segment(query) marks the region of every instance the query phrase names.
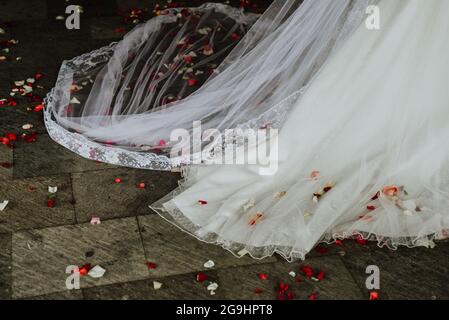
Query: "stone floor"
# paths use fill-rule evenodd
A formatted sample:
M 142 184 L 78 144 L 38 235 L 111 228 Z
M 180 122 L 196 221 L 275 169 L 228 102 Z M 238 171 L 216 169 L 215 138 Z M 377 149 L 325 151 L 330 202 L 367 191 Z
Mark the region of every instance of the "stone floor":
M 101 164 L 80 158 L 51 141 L 45 131 L 41 113 L 26 110 L 36 104 L 19 98 L 17 106 L 0 106 L 0 137 L 9 132 L 23 134 L 22 124 L 32 123 L 38 140 L 27 144 L 20 137 L 14 150 L 0 144 L 0 201 L 10 200 L 4 211 L 0 211 L 0 299 L 276 299 L 276 287 L 281 280 L 289 283 L 296 299 L 306 299 L 311 293 L 317 293 L 318 299 L 368 299 L 370 293 L 365 286 L 367 265 L 378 265 L 381 271 L 381 287 L 378 291 L 381 299 L 449 299 L 449 243 L 441 243 L 434 249 L 402 249 L 395 251 L 380 249 L 374 244 L 361 245 L 352 241 L 345 241 L 342 246 L 322 246 L 312 252 L 305 262 L 287 263 L 277 256 L 258 262 L 247 257 L 238 259 L 218 247 L 202 243 L 178 230 L 151 212 L 147 206 L 176 187 L 178 174 L 167 172 L 142 171 Z M 5 61 L 0 61 L 0 98 L 7 98 L 14 81 L 33 77 L 37 72 L 45 75 L 38 82 L 42 96 L 50 89 L 56 78 L 61 61 L 118 40 L 123 35 L 113 31 L 122 24 L 117 12 L 132 7 L 146 7 L 152 9 L 158 1 L 142 0 L 80 0 L 76 3 L 84 6 L 80 30 L 69 31 L 55 17 L 64 14 L 64 7 L 74 1 L 28 0 L 0 0 L 0 26 L 6 33 L 0 35 L 0 40 L 18 39 L 19 43 L 11 47 Z M 81 277 L 81 290 L 67 290 L 65 285 L 67 265 L 101 265 L 107 271 L 101 279 Z M 302 276 L 298 269 L 305 264 L 325 272 L 325 279 L 317 282 Z M 46 204 L 49 186 L 58 186 L 56 206 L 50 209 Z M 207 289 L 208 281 L 217 282 L 219 287 L 214 296 Z M 208 280 L 202 283 L 196 281 L 196 275 L 201 271 L 208 275 Z M 102 223 L 93 227 L 89 222 L 92 216 L 100 216 Z M 207 269 L 202 265 L 209 260 L 216 262 L 214 269 Z M 154 281 L 162 282 L 162 288 L 156 291 L 153 286 Z M 299 275 L 296 281 L 288 274 L 293 270 Z M 146 183 L 146 189 L 136 188 L 136 183 Z M 148 268 L 147 262 L 156 262 L 157 268 Z M 268 280 L 260 280 L 259 274 L 267 274 Z M 262 8 L 268 1 L 255 1 Z M 121 184 L 113 183 L 116 177 L 123 179 Z M 193 5 L 204 1 L 183 1 Z

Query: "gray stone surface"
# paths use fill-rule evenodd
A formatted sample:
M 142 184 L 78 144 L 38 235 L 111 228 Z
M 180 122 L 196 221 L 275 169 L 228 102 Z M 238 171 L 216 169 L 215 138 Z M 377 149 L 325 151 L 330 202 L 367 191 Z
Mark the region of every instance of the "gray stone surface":
M 364 299 L 362 293 L 355 283 L 344 265 L 338 258 L 332 257 L 323 257 L 319 258 L 311 258 L 303 263 L 294 263 L 282 262 L 270 263 L 234 268 L 230 268 L 218 271 L 220 289 L 228 299 L 276 299 L 279 286 L 281 282 L 285 283 L 289 285 L 289 290 L 294 294 L 295 298 L 301 300 L 308 299 L 309 294 L 310 295 L 316 292 L 318 299 Z M 321 271 L 325 272 L 325 278 L 321 281 L 317 282 L 305 277 L 299 268 L 304 265 L 310 265 L 316 273 Z M 264 274 L 269 278 L 266 280 L 259 279 L 259 274 Z M 293 271 L 297 274 L 295 278 L 288 274 Z M 256 292 L 256 289 L 261 289 L 260 293 Z
M 75 215 L 70 178 L 68 175 L 58 175 L 60 176 L 42 177 L 37 179 L 9 180 L 0 180 L 0 201 L 8 200 L 9 202 L 5 210 L 0 212 L 0 232 L 12 232 L 27 229 L 32 229 L 69 224 L 75 223 Z M 47 200 L 50 194 L 48 191 L 49 186 L 58 186 L 58 191 L 56 194 L 55 201 L 56 205 L 52 208 L 47 206 Z
M 175 188 L 180 175 L 169 172 L 160 172 L 123 168 L 117 168 L 117 169 L 103 170 L 91 172 L 76 173 L 72 175 L 73 190 L 76 201 L 75 207 L 78 221 L 89 221 L 92 216 L 97 216 L 103 219 L 141 215 L 154 213 L 148 206 L 152 203 L 156 201 Z M 138 187 L 139 183 L 145 183 L 144 189 Z M 115 182 L 116 178 L 122 179 L 120 183 Z
M 396 251 L 385 249 L 380 249 L 374 244 L 370 244 L 365 247 L 356 246 L 346 255 L 342 259 L 344 263 L 353 276 L 360 288 L 368 294 L 365 286 L 365 282 L 367 275 L 365 272 L 367 266 L 372 265 L 378 266 L 380 270 L 380 283 L 381 289 L 379 293 L 382 299 L 415 299 L 419 300 L 442 299 L 446 300 L 449 299 L 449 283 L 448 279 L 449 269 L 449 242 L 442 242 L 435 249 L 419 248 L 412 249 L 404 248 L 400 248 Z
M 180 230 L 156 215 L 140 216 L 138 218 L 146 254 L 147 260 L 156 263 L 159 267 L 150 271 L 151 276 L 158 277 L 187 273 L 202 270 L 207 270 L 203 264 L 209 260 L 215 261 L 215 269 L 218 269 L 242 265 L 256 264 L 261 262 L 252 259 L 246 256 L 239 259 L 235 257 L 230 253 L 218 246 L 204 243 L 185 233 Z M 273 258 L 268 258 L 262 262 L 277 261 Z
M 52 141 L 48 134 L 42 134 L 37 136 L 37 141 L 30 143 L 21 142 L 14 150 L 14 178 L 17 179 L 44 176 L 56 175 L 66 173 L 89 171 L 103 169 L 114 166 L 112 166 L 85 159 L 77 155 Z
M 11 285 L 12 281 L 11 270 L 12 270 L 11 263 L 11 234 L 0 233 L 0 300 L 5 300 L 11 298 Z
M 35 105 L 24 98 L 18 98 L 16 107 L 0 106 L 0 137 L 7 132 L 22 134 L 22 124 L 32 123 L 38 134 L 37 142 L 31 143 L 19 142 L 13 151 L 0 144 L 0 161 L 13 164 L 12 168 L 0 167 L 0 201 L 10 200 L 10 204 L 0 215 L 0 299 L 53 299 L 57 300 L 106 299 L 274 299 L 280 280 L 288 283 L 296 299 L 306 299 L 312 293 L 317 293 L 317 299 L 368 299 L 369 293 L 365 286 L 367 265 L 378 265 L 381 272 L 380 299 L 449 299 L 449 242 L 439 243 L 435 249 L 401 249 L 397 251 L 379 248 L 374 244 L 362 246 L 353 241 L 344 241 L 343 246 L 321 245 L 319 250 L 312 250 L 305 262 L 288 263 L 278 256 L 259 261 L 245 257 L 239 260 L 220 247 L 203 243 L 183 232 L 153 213 L 147 206 L 165 195 L 177 186 L 179 174 L 131 169 L 101 164 L 81 158 L 52 141 L 45 132 L 41 113 L 30 112 L 26 109 Z M 124 35 L 113 31 L 119 26 L 129 30 L 133 25 L 124 23 L 118 13 L 133 8 L 147 8 L 149 14 L 156 3 L 164 4 L 162 0 L 79 0 L 75 2 L 84 7 L 80 30 L 67 30 L 63 21 L 55 21 L 56 15 L 64 15 L 65 7 L 76 1 L 46 0 L 0 0 L 0 26 L 6 30 L 6 35 L 0 35 L 0 40 L 17 39 L 19 44 L 12 47 L 7 61 L 0 61 L 0 98 L 7 97 L 15 80 L 22 80 L 41 73 L 45 76 L 36 83 L 35 94 L 43 97 L 54 85 L 62 61 L 101 47 L 119 39 Z M 69 291 L 65 288 L 66 266 L 86 264 L 102 265 L 107 271 L 102 279 L 81 278 L 81 289 Z M 299 270 L 302 265 L 310 265 L 315 271 L 324 270 L 325 278 L 319 282 L 304 278 Z M 59 186 L 55 208 L 47 208 L 48 186 Z M 214 297 L 205 289 L 211 280 L 220 284 Z M 178 0 L 178 4 L 194 6 L 206 2 L 202 0 Z M 194 279 L 199 271 L 206 273 L 209 279 L 201 284 Z M 92 226 L 88 222 L 93 215 L 103 219 L 100 225 Z M 205 269 L 203 263 L 210 259 L 217 265 L 211 270 Z M 156 291 L 153 287 L 153 281 L 162 282 L 162 288 Z M 295 271 L 300 281 L 296 282 L 289 275 L 289 271 Z M 270 1 L 254 0 L 261 7 L 266 6 Z M 146 262 L 156 263 L 158 268 L 148 269 Z M 268 280 L 260 280 L 258 273 L 266 273 Z M 139 189 L 135 185 L 145 182 L 146 189 Z M 121 184 L 114 184 L 114 178 L 122 178 Z M 231 4 L 238 5 L 239 0 L 231 0 Z M 253 292 L 258 287 L 262 293 Z
M 196 273 L 186 274 L 166 277 L 158 279 L 147 280 L 131 282 L 107 286 L 83 289 L 84 293 L 85 299 L 100 300 L 154 300 L 182 300 L 187 298 L 193 300 L 224 299 L 225 297 L 221 289 L 217 290 L 215 295 L 211 295 L 207 289 L 208 284 L 212 281 L 218 281 L 215 271 L 210 271 L 208 280 L 202 283 L 195 281 Z M 162 283 L 162 287 L 158 290 L 154 289 L 153 280 Z
M 38 0 L 17 1 L 1 0 L 0 3 L 0 20 L 9 21 L 15 21 L 37 19 L 47 19 L 47 5 L 46 1 Z
M 107 271 L 101 279 L 94 279 L 87 276 L 81 278 L 81 288 L 137 280 L 148 277 L 148 269 L 145 263 L 145 257 L 135 217 L 104 222 L 99 225 L 81 224 L 73 226 L 65 226 L 14 233 L 12 241 L 13 284 L 12 288 L 14 298 L 21 298 L 49 294 L 66 290 L 65 282 L 68 275 L 65 273 L 67 266 L 74 265 L 81 266 L 89 262 L 92 266 L 99 265 Z M 93 251 L 94 255 L 88 258 L 86 256 L 86 251 Z

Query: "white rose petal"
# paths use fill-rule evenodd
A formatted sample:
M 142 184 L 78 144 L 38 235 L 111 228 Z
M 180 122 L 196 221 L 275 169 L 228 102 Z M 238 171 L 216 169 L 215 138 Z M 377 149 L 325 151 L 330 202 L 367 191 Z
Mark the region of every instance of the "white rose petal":
M 8 200 L 4 200 L 3 202 L 0 202 L 0 211 L 3 211 L 5 209 L 9 202 Z
M 58 191 L 58 187 L 56 186 L 53 187 L 51 186 L 48 187 L 48 192 L 53 194 L 57 192 Z
M 214 282 L 213 282 L 209 284 L 207 288 L 208 291 L 214 291 L 218 289 L 218 284 Z
M 215 265 L 214 261 L 210 260 L 206 262 L 205 261 L 204 266 L 206 268 L 213 268 Z
M 75 97 L 73 97 L 70 101 L 71 104 L 81 104 L 81 102 Z
M 237 254 L 241 257 L 249 253 L 250 252 L 245 249 L 241 249 L 243 250 L 240 250 Z
M 89 276 L 93 278 L 102 278 L 105 273 L 107 271 L 100 266 L 98 265 L 94 267 L 88 272 L 88 274 Z
M 163 284 L 157 281 L 153 281 L 153 286 L 155 290 L 159 290 L 162 286 Z
M 289 275 L 294 278 L 295 276 L 296 278 L 296 273 L 294 271 L 290 271 L 292 272 L 289 272 Z

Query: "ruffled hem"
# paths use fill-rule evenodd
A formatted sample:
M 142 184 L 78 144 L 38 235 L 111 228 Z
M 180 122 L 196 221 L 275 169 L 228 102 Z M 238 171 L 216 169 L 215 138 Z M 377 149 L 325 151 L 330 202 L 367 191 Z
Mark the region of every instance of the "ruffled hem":
M 206 233 L 202 232 L 202 227 L 197 225 L 190 220 L 175 203 L 174 199 L 193 183 L 195 179 L 191 179 L 196 175 L 197 168 L 191 166 L 182 168 L 184 179 L 179 181 L 179 187 L 172 192 L 148 207 L 154 211 L 161 217 L 184 232 L 203 242 L 220 246 L 238 258 L 248 255 L 253 259 L 260 260 L 270 257 L 276 254 L 280 256 L 289 262 L 293 262 L 299 260 L 305 260 L 307 255 L 312 250 L 307 250 L 292 246 L 270 245 L 257 247 L 237 242 L 227 239 L 216 233 Z M 429 231 L 422 235 L 418 236 L 399 236 L 395 237 L 357 230 L 330 231 L 325 233 L 315 245 L 324 244 L 335 244 L 335 242 L 343 240 L 353 240 L 375 242 L 379 248 L 387 248 L 391 250 L 396 250 L 400 247 L 415 248 L 419 247 L 432 248 L 436 247 L 435 241 L 440 241 L 449 239 L 449 226 L 436 230 Z

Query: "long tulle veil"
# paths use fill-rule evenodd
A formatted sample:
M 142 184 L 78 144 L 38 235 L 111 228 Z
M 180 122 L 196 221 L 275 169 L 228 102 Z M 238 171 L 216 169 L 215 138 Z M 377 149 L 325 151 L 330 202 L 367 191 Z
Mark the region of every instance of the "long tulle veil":
M 58 143 L 86 158 L 124 166 L 149 169 L 168 170 L 180 164 L 182 160 L 169 157 L 170 135 L 173 130 L 182 128 L 190 132 L 194 121 L 200 120 L 202 129 L 259 128 L 267 126 L 280 128 L 290 108 L 297 100 L 331 53 L 363 20 L 367 6 L 377 0 L 275 0 L 265 13 L 256 20 L 255 15 L 247 15 L 237 9 L 223 5 L 210 3 L 194 9 L 172 9 L 136 27 L 120 42 L 63 62 L 55 87 L 46 98 L 44 115 L 48 133 Z M 189 93 L 196 82 L 196 77 L 209 77 L 203 86 Z M 216 57 L 224 61 L 217 67 L 212 63 Z M 214 48 L 219 43 L 223 50 L 215 53 Z M 241 40 L 229 53 L 233 41 Z

